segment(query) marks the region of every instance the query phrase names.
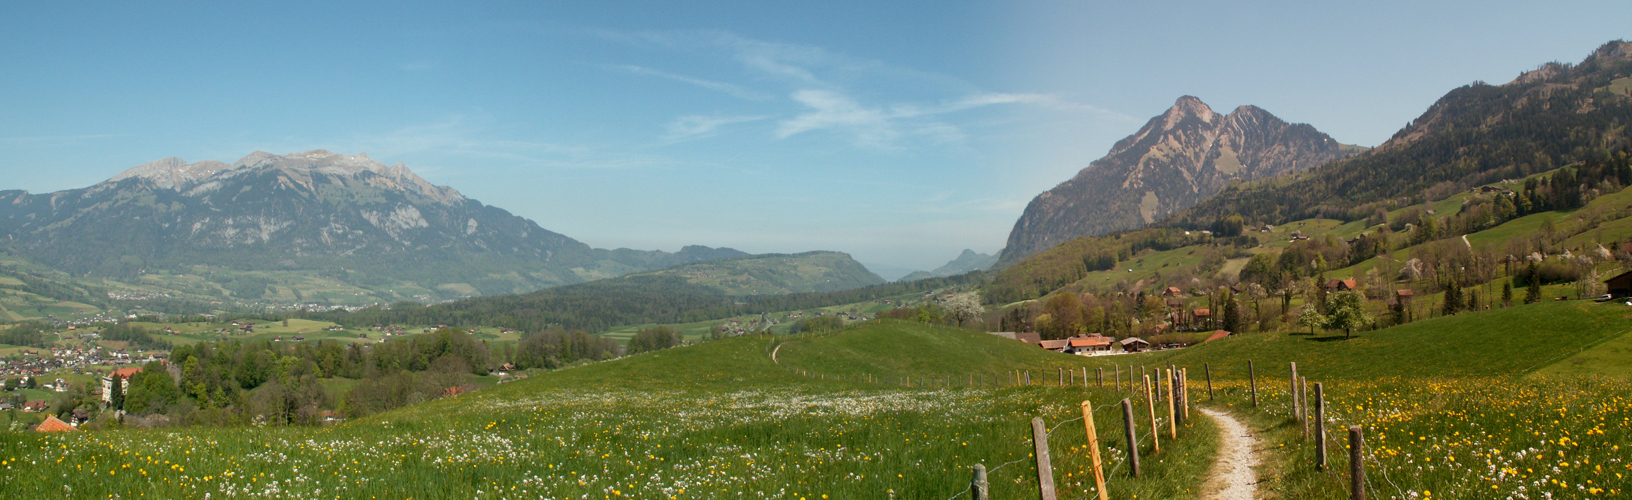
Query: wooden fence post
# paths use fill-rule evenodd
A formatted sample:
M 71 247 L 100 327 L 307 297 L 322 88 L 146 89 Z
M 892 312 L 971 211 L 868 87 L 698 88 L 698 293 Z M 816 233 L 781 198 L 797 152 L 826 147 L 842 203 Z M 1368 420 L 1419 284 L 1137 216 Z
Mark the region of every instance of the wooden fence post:
M 1109 500 L 1105 488 L 1105 482 L 1099 448 L 1097 429 L 1094 421 L 1091 402 L 1085 400 L 1080 404 L 1086 428 L 1087 443 L 1090 450 L 1091 463 L 1095 480 L 1096 488 L 1100 500 Z
M 1362 454 L 1363 442 L 1362 428 L 1358 425 L 1349 427 L 1350 468 L 1351 482 L 1351 500 L 1365 500 L 1365 477 Z
M 1204 371 L 1207 385 L 1209 400 L 1215 400 L 1214 396 L 1210 372 L 1210 363 L 1204 363 Z
M 1031 379 L 1029 370 L 1025 370 L 1025 385 L 1029 387 L 1031 384 Z
M 1183 368 L 1180 373 L 1181 389 L 1183 413 L 1183 417 L 1187 422 L 1190 417 L 1189 413 L 1190 401 L 1188 394 L 1189 385 L 1188 385 L 1187 368 Z
M 1289 373 L 1291 386 L 1292 406 L 1294 415 L 1296 415 L 1298 408 L 1298 403 L 1296 390 L 1297 372 L 1297 367 L 1296 362 L 1289 362 L 1290 364 Z
M 1114 365 L 1114 380 L 1115 386 L 1117 390 L 1121 390 L 1120 379 L 1120 365 Z
M 1168 386 L 1168 397 L 1166 401 L 1167 407 L 1169 411 L 1169 418 L 1170 438 L 1176 441 L 1177 425 L 1177 417 L 1175 405 L 1176 392 L 1173 383 L 1173 369 L 1168 369 L 1164 378 Z
M 1315 386 L 1314 399 L 1315 416 L 1316 461 L 1317 470 L 1325 470 L 1327 466 L 1327 459 L 1325 423 L 1324 413 L 1325 407 L 1323 399 L 1323 384 L 1317 382 Z
M 970 487 L 971 497 L 975 500 L 989 500 L 989 483 L 987 479 L 987 472 L 986 467 L 982 464 L 976 464 L 973 469 L 973 476 Z
M 1121 401 L 1124 419 L 1125 435 L 1130 466 L 1131 477 L 1138 478 L 1140 474 L 1139 453 L 1136 438 L 1136 427 L 1131 402 L 1126 398 Z
M 1308 393 L 1308 387 L 1306 378 L 1300 376 L 1299 383 L 1299 392 L 1301 412 L 1300 420 L 1302 424 L 1302 435 L 1306 441 L 1309 437 L 1309 416 Z
M 1057 500 L 1047 440 L 1047 429 L 1042 418 L 1036 417 L 1031 422 L 1033 432 L 1037 469 L 1041 500 Z
M 1255 373 L 1252 360 L 1248 360 L 1249 376 L 1249 382 L 1251 393 L 1252 404 L 1255 409 L 1259 404 L 1257 389 L 1256 391 Z
M 1152 434 L 1153 454 L 1159 453 L 1159 427 L 1152 393 L 1150 385 L 1150 376 L 1147 374 L 1143 376 L 1143 382 L 1147 403 L 1147 407 L 1151 423 Z
M 1096 383 L 1096 387 L 1103 388 L 1103 367 L 1097 368 Z
M 1059 367 L 1058 370 L 1058 382 L 1057 386 L 1061 387 L 1065 387 L 1065 371 L 1063 367 Z

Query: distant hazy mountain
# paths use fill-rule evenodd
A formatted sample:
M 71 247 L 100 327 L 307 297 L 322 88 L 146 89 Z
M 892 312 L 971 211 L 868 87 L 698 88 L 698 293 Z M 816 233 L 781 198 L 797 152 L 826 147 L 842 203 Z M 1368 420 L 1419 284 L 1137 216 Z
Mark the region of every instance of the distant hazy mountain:
M 997 263 L 998 256 L 979 253 L 966 248 L 960 255 L 946 264 L 928 272 L 918 271 L 902 277 L 897 281 L 912 281 L 928 278 L 953 276 L 979 270 L 987 270 Z
M 469 199 L 450 187 L 432 185 L 402 165 L 386 166 L 363 155 L 349 156 L 319 150 L 287 155 L 257 152 L 231 164 L 211 160 L 191 164 L 173 157 L 141 165 L 91 187 L 38 195 L 20 191 L 0 191 L 0 241 L 36 261 L 77 274 L 131 278 L 155 270 L 184 269 L 206 274 L 219 270 L 246 271 L 317 270 L 320 277 L 371 288 L 410 286 L 433 291 L 448 283 L 483 294 L 520 292 L 696 262 L 747 255 L 739 250 L 687 247 L 678 252 L 596 249 L 498 208 Z
M 1006 248 L 1000 253 L 1002 262 L 1009 263 L 1075 238 L 1139 227 L 1191 206 L 1219 192 L 1231 182 L 1265 178 L 1287 172 L 1307 169 L 1364 150 L 1343 145 L 1306 124 L 1290 124 L 1255 106 L 1241 106 L 1226 115 L 1218 114 L 1196 97 L 1183 96 L 1166 112 L 1149 120 L 1138 132 L 1116 143 L 1106 156 L 1093 162 L 1069 180 L 1033 199 L 1011 231 Z

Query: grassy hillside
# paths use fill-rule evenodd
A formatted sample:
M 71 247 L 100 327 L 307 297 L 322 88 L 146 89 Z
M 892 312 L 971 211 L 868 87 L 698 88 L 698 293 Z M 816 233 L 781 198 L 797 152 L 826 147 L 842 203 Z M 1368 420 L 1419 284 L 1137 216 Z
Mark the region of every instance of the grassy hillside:
M 1062 363 L 1076 358 L 1014 348 L 984 334 L 945 328 L 876 323 L 826 338 L 741 337 L 578 367 L 325 428 L 192 429 L 185 433 L 129 430 L 47 435 L 0 434 L 0 462 L 7 466 L 0 496 L 131 496 L 184 497 L 262 495 L 291 498 L 444 497 L 511 498 L 822 498 L 949 498 L 963 490 L 975 462 L 992 467 L 993 498 L 1020 498 L 1036 496 L 1028 420 L 1042 416 L 1050 427 L 1057 483 L 1074 498 L 1089 488 L 1078 405 L 1086 389 L 1033 386 L 1000 388 L 905 388 L 804 378 L 770 360 L 775 338 L 809 370 L 828 368 L 833 377 L 863 366 L 889 367 L 903 358 L 917 358 L 922 373 L 962 374 L 968 359 L 956 356 L 971 349 L 1001 353 L 1009 361 L 988 368 Z M 1204 420 L 1193 420 L 1176 443 L 1164 440 L 1162 454 L 1152 456 L 1146 447 L 1144 479 L 1129 479 L 1125 469 L 1112 473 L 1111 489 L 1118 498 L 1181 498 L 1193 495 L 1211 461 L 1215 430 Z M 1110 466 L 1122 463 L 1119 408 L 1106 405 L 1095 411 Z M 841 355 L 849 364 L 826 364 L 820 351 L 831 345 L 870 344 L 881 338 L 898 339 L 869 360 L 852 353 Z M 1103 405 L 1124 396 L 1106 390 L 1086 390 L 1086 397 Z
M 1572 498 L 1625 494 L 1631 477 L 1632 406 L 1624 396 L 1632 387 L 1624 366 L 1631 366 L 1632 308 L 1617 303 L 1599 304 L 1577 302 L 1553 302 L 1432 319 L 1344 339 L 1341 335 L 1248 334 L 1187 349 L 1100 359 L 1123 364 L 1174 364 L 1189 368 L 1200 400 L 1205 401 L 1205 367 L 1210 366 L 1218 404 L 1250 419 L 1274 452 L 1265 486 L 1283 498 L 1345 498 L 1347 494 L 1345 427 L 1362 425 L 1368 445 L 1365 461 L 1374 498 Z M 1323 382 L 1327 398 L 1332 472 L 1313 468 L 1313 442 L 1302 438 L 1302 426 L 1292 419 L 1287 363 L 1295 361 L 1309 383 Z M 1246 360 L 1255 362 L 1260 406 L 1251 406 Z
M 690 283 L 710 287 L 730 296 L 769 295 L 808 292 L 822 292 L 844 290 L 885 283 L 883 279 L 869 271 L 847 254 L 836 252 L 810 252 L 793 255 L 760 255 L 693 264 L 657 271 L 650 274 L 683 277 Z

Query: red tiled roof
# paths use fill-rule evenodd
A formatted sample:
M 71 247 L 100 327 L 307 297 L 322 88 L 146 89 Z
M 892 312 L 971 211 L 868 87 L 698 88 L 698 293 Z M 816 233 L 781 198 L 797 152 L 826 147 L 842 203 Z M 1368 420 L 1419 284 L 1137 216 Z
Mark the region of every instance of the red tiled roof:
M 143 371 L 143 368 L 139 367 L 134 367 L 132 368 L 126 368 L 117 370 L 112 373 L 112 376 L 115 376 L 128 379 L 135 374 Z
M 1067 348 L 1070 344 L 1069 340 L 1065 340 L 1042 340 L 1039 345 L 1043 348 L 1053 350 L 1058 350 Z
M 47 417 L 35 430 L 38 432 L 67 432 L 76 431 L 77 429 L 58 419 L 53 415 Z
M 1395 292 L 1396 296 L 1401 297 L 1409 297 L 1414 295 L 1414 291 L 1409 289 L 1402 289 Z
M 1204 308 L 1200 308 L 1202 309 L 1197 309 L 1193 310 L 1193 316 L 1210 316 L 1210 309 Z
M 1222 330 L 1216 331 L 1206 339 L 1202 342 L 1208 342 L 1225 338 L 1231 335 L 1231 332 Z
M 1112 343 L 1110 337 L 1096 336 L 1087 336 L 1069 339 L 1069 343 L 1070 347 L 1095 347 L 1108 346 Z

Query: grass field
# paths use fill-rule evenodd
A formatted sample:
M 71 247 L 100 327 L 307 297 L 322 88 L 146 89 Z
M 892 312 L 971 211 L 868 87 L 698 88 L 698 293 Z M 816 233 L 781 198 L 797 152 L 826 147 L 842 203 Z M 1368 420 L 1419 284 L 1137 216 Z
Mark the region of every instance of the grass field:
M 1121 363 L 1175 364 L 1190 367 L 1193 383 L 1204 383 L 1197 371 L 1210 366 L 1217 403 L 1251 420 L 1275 453 L 1265 485 L 1281 498 L 1342 498 L 1347 493 L 1345 427 L 1360 424 L 1367 435 L 1366 465 L 1374 498 L 1567 498 L 1625 495 L 1632 476 L 1632 424 L 1632 381 L 1623 375 L 1632 358 L 1625 357 L 1632 310 L 1623 305 L 1574 302 L 1553 302 L 1425 320 L 1399 327 L 1360 334 L 1353 339 L 1273 333 L 1247 335 L 1183 350 L 1122 357 Z M 1323 382 L 1329 407 L 1330 471 L 1313 468 L 1313 448 L 1292 416 L 1287 363 L 1294 362 L 1311 384 Z M 1245 362 L 1255 362 L 1260 407 L 1252 409 Z
M 836 337 L 813 339 L 756 336 L 727 339 L 569 369 L 324 428 L 127 430 L 48 435 L 0 435 L 0 498 L 43 496 L 192 498 L 237 496 L 379 498 L 719 498 L 888 498 L 948 498 L 964 489 L 975 462 L 991 466 L 994 498 L 1035 497 L 1035 472 L 1030 461 L 1030 418 L 1043 417 L 1048 423 L 1058 485 L 1074 499 L 1088 489 L 1079 402 L 1086 398 L 1107 403 L 1123 397 L 1106 390 L 1033 386 L 997 388 L 908 388 L 821 380 L 801 376 L 770 361 L 773 340 L 810 370 L 826 366 L 820 357 L 806 356 L 836 341 L 869 344 L 884 338 L 896 339 L 871 362 L 855 356 L 828 368 L 848 371 L 863 366 L 888 367 L 902 357 L 923 357 L 922 373 L 965 373 L 969 359 L 956 357 L 967 349 L 1000 349 L 1008 359 L 987 368 L 1063 366 L 1079 359 L 1030 349 L 1009 351 L 1020 344 L 971 331 L 886 322 L 850 329 Z M 1211 461 L 1217 432 L 1205 420 L 1193 420 L 1176 443 L 1165 442 L 1161 454 L 1146 456 L 1145 479 L 1127 479 L 1125 469 L 1113 474 L 1110 489 L 1120 497 L 1168 498 L 1192 495 Z M 1106 463 L 1119 464 L 1119 407 L 1104 405 L 1095 412 L 1108 445 Z

